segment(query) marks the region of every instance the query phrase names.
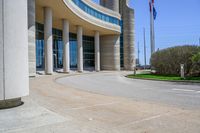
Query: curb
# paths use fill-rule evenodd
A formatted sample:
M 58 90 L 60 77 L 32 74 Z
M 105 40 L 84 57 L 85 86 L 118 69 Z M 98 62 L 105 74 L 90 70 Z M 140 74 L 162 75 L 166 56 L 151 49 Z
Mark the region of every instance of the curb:
M 141 78 L 135 77 L 129 78 L 127 74 L 125 77 L 129 79 L 135 79 L 144 80 L 157 81 L 169 82 L 182 83 L 187 83 L 196 84 L 200 85 L 200 81 L 196 81 L 192 80 L 194 81 L 190 80 L 192 81 L 188 80 L 163 80 L 148 78 Z

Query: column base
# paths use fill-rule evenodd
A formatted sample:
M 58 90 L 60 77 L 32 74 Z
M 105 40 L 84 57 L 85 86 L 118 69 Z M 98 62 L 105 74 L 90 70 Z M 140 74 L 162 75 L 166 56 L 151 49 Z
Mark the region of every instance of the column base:
M 70 74 L 70 72 L 61 72 L 64 74 Z
M 13 99 L 5 100 L 0 100 L 0 109 L 6 109 L 16 107 L 22 105 L 23 103 L 21 100 L 21 98 L 17 98 Z
M 62 73 L 67 74 L 68 74 L 72 71 L 70 70 L 65 70 L 63 69 Z
M 53 75 L 53 73 L 45 73 L 45 75 Z
M 79 73 L 83 73 L 83 71 L 80 71 L 78 70 Z

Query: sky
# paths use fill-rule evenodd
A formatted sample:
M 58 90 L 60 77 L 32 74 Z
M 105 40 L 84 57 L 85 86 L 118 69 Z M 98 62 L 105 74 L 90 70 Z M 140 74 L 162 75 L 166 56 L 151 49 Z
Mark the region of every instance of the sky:
M 199 44 L 200 34 L 200 0 L 155 0 L 155 6 L 157 13 L 157 17 L 155 21 L 155 32 L 156 50 L 179 45 L 183 45 L 187 44 L 192 45 L 197 45 Z M 146 34 L 147 56 L 147 63 L 149 63 L 150 53 L 150 17 L 148 0 L 130 0 L 130 7 L 134 8 L 135 12 L 135 51 L 137 59 L 138 57 L 138 42 L 139 44 L 139 48 L 140 52 L 139 57 L 141 65 L 142 64 L 144 64 L 144 45 L 143 28 L 147 29 L 146 30 Z M 93 1 L 98 3 L 100 1 L 98 0 L 93 0 Z

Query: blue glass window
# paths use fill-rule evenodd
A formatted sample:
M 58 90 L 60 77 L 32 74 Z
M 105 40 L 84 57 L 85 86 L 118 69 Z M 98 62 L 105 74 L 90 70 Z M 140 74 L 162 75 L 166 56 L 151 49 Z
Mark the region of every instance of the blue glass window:
M 53 56 L 54 68 L 62 68 L 63 66 L 63 47 L 62 34 L 62 30 L 57 29 L 53 29 Z M 37 23 L 36 24 L 36 62 L 37 68 L 42 69 L 43 69 L 45 65 L 44 50 L 44 28 L 43 24 Z M 84 67 L 94 67 L 95 58 L 94 55 L 94 37 L 87 36 L 83 36 L 83 55 Z M 73 68 L 77 68 L 77 35 L 73 33 L 70 33 L 69 35 L 70 47 L 70 67 Z
M 44 30 L 43 25 L 39 24 L 36 24 L 36 30 L 37 28 L 36 37 L 36 67 L 39 68 L 44 68 L 44 32 L 43 32 Z
M 94 9 L 86 4 L 81 0 L 72 0 L 75 4 L 85 12 L 96 18 L 100 19 L 104 21 L 118 25 L 119 25 L 119 21 L 120 21 L 119 19 L 108 15 L 100 12 Z
M 70 67 L 73 68 L 77 68 L 77 38 L 76 34 L 72 33 L 71 32 L 69 36 L 70 38 Z
M 121 67 L 124 67 L 124 46 L 123 41 L 124 43 L 123 36 L 123 21 L 120 21 L 121 30 L 120 39 L 120 63 Z

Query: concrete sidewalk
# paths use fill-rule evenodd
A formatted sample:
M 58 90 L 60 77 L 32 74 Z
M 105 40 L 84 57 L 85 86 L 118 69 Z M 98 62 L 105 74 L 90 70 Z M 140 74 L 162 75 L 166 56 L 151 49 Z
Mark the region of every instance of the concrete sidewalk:
M 16 133 L 67 133 L 65 132 L 74 133 L 161 133 L 200 133 L 200 110 L 187 110 L 179 108 L 156 104 L 157 103 L 149 103 L 141 101 L 134 101 L 130 99 L 119 97 L 114 97 L 85 92 L 61 85 L 55 82 L 55 79 L 61 77 L 69 75 L 59 74 L 58 75 L 48 76 L 40 76 L 30 80 L 30 96 L 23 99 L 25 103 L 23 106 L 17 108 L 5 110 L 0 110 L 0 132 L 5 133 L 9 132 Z

